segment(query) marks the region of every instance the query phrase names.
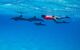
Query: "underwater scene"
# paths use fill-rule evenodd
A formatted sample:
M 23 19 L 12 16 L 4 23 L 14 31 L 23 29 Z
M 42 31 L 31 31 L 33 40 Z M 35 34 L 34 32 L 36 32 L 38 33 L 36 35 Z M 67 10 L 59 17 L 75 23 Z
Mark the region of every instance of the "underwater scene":
M 80 50 L 80 0 L 0 0 L 0 50 Z

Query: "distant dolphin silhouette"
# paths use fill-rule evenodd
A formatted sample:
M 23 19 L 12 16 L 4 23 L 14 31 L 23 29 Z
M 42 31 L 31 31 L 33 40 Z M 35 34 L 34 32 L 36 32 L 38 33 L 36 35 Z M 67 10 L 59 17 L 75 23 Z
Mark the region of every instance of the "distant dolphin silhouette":
M 47 24 L 43 24 L 40 22 L 38 23 L 34 23 L 35 25 L 40 26 L 45 26 Z

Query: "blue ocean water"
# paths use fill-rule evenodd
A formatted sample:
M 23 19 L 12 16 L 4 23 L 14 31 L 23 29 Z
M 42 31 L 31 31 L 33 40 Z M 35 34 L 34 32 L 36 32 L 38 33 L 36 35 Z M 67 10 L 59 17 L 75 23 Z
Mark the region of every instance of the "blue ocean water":
M 18 0 L 20 1 L 14 0 L 1 0 L 0 3 L 0 50 L 80 50 L 80 6 L 79 8 L 80 3 L 79 3 L 80 1 L 76 0 L 70 0 L 72 1 L 66 0 Z M 39 18 L 41 18 L 40 14 L 41 16 L 42 14 L 49 15 L 60 16 L 66 16 L 66 15 L 70 17 L 72 19 L 68 20 L 71 22 L 69 23 L 64 23 L 58 24 L 53 21 L 49 21 L 45 20 L 44 24 L 45 22 L 46 26 L 38 26 L 34 25 L 34 22 L 22 21 L 15 21 L 10 18 L 17 16 L 18 16 L 21 14 L 18 12 L 22 12 L 23 16 L 27 18 L 31 17 L 36 16 Z

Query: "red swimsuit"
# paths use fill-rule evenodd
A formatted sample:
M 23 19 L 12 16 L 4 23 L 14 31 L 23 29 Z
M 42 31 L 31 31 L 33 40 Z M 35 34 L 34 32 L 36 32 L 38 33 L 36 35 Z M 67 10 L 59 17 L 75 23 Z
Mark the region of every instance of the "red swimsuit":
M 45 16 L 44 19 L 49 20 L 53 20 L 55 18 L 52 16 Z

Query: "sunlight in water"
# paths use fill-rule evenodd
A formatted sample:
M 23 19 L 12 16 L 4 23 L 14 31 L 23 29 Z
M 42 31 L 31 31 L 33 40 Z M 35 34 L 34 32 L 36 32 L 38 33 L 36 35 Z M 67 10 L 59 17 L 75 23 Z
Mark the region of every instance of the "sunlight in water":
M 80 8 L 79 4 L 80 6 L 79 0 L 0 0 L 0 50 L 80 50 Z

